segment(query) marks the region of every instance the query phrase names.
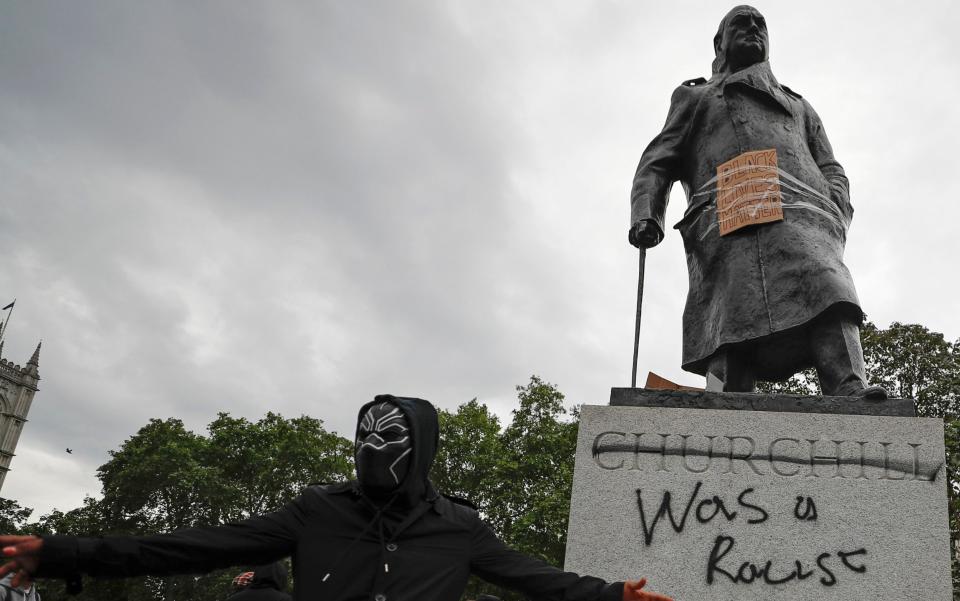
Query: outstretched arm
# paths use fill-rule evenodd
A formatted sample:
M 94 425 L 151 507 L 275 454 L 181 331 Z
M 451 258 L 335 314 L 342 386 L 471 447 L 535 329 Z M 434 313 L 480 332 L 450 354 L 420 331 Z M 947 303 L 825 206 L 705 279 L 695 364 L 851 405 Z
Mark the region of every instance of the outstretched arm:
M 213 527 L 181 529 L 168 534 L 149 536 L 112 536 L 93 538 L 66 536 L 0 536 L 0 547 L 7 562 L 0 569 L 0 576 L 13 572 L 18 583 L 29 583 L 33 577 L 59 577 L 78 582 L 80 574 L 102 577 L 122 577 L 147 574 L 162 575 L 181 573 L 204 573 L 217 568 L 241 564 L 268 563 L 292 554 L 305 517 L 301 496 L 279 511 L 239 522 Z
M 641 590 L 646 583 L 645 578 L 638 581 L 608 583 L 601 579 L 590 576 L 582 576 L 561 570 L 545 562 L 511 549 L 498 539 L 491 529 L 478 518 L 473 533 L 471 564 L 471 571 L 483 579 L 498 585 L 518 591 L 530 597 L 544 601 L 672 601 L 669 597 Z

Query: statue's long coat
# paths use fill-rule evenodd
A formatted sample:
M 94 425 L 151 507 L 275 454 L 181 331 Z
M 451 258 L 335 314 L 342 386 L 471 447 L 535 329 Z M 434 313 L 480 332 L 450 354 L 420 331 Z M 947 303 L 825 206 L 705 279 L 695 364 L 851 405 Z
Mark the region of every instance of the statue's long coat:
M 683 317 L 683 368 L 704 375 L 710 358 L 722 346 L 754 341 L 805 336 L 803 326 L 831 307 L 839 306 L 856 320 L 863 320 L 851 275 L 842 260 L 847 228 L 852 214 L 847 177 L 834 156 L 820 120 L 810 104 L 799 95 L 777 82 L 765 60 L 733 74 L 715 76 L 709 81 L 697 80 L 684 83 L 674 91 L 665 127 L 646 149 L 637 168 L 631 198 L 633 223 L 652 219 L 664 232 L 664 216 L 672 182 L 681 181 L 689 203 L 683 219 L 675 226 L 684 238 L 689 275 L 689 291 Z M 745 152 L 772 148 L 777 154 L 785 221 L 747 227 L 722 237 L 718 233 L 716 210 L 716 174 L 719 165 Z M 762 361 L 757 375 L 762 379 L 779 379 L 811 364 L 807 356 Z

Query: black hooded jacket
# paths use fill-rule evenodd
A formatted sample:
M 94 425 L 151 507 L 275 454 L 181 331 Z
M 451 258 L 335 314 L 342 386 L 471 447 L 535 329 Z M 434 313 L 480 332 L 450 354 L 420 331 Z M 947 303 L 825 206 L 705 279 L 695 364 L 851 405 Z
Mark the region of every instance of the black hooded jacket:
M 426 400 L 380 395 L 372 402 L 392 401 L 405 413 L 412 430 L 414 452 L 411 465 L 395 499 L 375 503 L 364 495 L 357 482 L 311 487 L 277 512 L 217 527 L 185 529 L 157 536 L 85 538 L 45 536 L 38 577 L 64 577 L 75 580 L 79 572 L 101 578 L 149 574 L 198 573 L 235 565 L 271 562 L 291 555 L 295 577 L 294 599 L 302 601 L 451 601 L 461 598 L 470 574 L 542 601 L 621 601 L 623 585 L 566 572 L 506 547 L 473 508 L 438 494 L 426 478 L 438 445 L 437 411 Z M 360 409 L 361 416 L 372 403 Z
M 227 601 L 291 601 L 291 596 L 282 590 L 286 587 L 287 575 L 287 569 L 281 561 L 265 565 L 257 566 L 254 571 L 254 575 L 250 585 L 230 596 Z

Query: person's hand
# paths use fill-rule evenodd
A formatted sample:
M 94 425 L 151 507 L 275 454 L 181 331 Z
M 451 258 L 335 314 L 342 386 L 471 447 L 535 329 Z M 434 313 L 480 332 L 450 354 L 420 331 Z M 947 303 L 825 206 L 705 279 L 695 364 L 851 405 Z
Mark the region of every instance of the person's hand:
M 11 585 L 27 588 L 32 584 L 32 575 L 39 566 L 39 557 L 43 542 L 41 538 L 36 536 L 21 536 L 7 535 L 0 537 L 0 547 L 3 557 L 8 560 L 0 567 L 0 577 L 14 573 Z
M 658 226 L 652 220 L 643 220 L 633 224 L 628 233 L 628 239 L 631 244 L 638 248 L 651 248 L 657 245 L 662 240 L 662 235 Z
M 646 578 L 642 578 L 637 581 L 628 581 L 624 583 L 623 592 L 623 601 L 673 601 L 673 599 L 665 595 L 653 592 L 640 590 L 646 585 Z
M 233 579 L 233 584 L 234 588 L 239 589 L 244 588 L 250 585 L 254 577 L 254 571 L 248 571 L 240 574 Z

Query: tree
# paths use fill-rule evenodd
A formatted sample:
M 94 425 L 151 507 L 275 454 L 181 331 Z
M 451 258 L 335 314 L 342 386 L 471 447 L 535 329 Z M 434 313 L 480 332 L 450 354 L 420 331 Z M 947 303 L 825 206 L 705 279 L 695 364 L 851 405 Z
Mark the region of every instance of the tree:
M 922 417 L 936 417 L 952 419 L 960 417 L 960 341 L 953 343 L 946 340 L 942 334 L 930 331 L 921 325 L 893 322 L 888 329 L 880 329 L 870 322 L 866 322 L 861 330 L 868 378 L 871 384 L 883 386 L 896 397 L 917 400 L 918 415 Z
M 17 502 L 13 500 L 0 497 L 0 532 L 6 533 L 19 534 L 24 533 L 24 527 L 33 510 L 22 506 Z
M 498 418 L 486 406 L 474 399 L 459 406 L 456 412 L 438 411 L 440 444 L 430 475 L 431 480 L 437 488 L 447 494 L 470 500 L 482 512 L 488 511 L 498 500 L 497 466 L 503 455 L 503 447 L 500 437 L 501 426 Z
M 489 519 L 508 543 L 523 552 L 556 565 L 562 564 L 565 550 L 567 521 L 573 476 L 573 458 L 575 454 L 579 413 L 573 411 L 574 420 L 563 420 L 567 412 L 563 405 L 564 395 L 553 385 L 533 375 L 526 386 L 517 386 L 519 407 L 513 411 L 513 419 L 502 435 L 504 454 L 497 468 L 498 500 L 489 512 Z
M 311 483 L 341 481 L 352 476 L 353 443 L 339 436 L 325 431 L 320 420 L 305 416 L 289 419 L 270 412 L 256 423 L 221 412 L 208 427 L 207 437 L 186 430 L 179 419 L 152 420 L 117 451 L 110 451 L 111 460 L 99 468 L 98 476 L 103 485 L 103 504 L 113 525 L 125 530 L 159 532 L 189 526 L 209 525 L 243 518 L 276 510 Z
M 310 484 L 340 482 L 353 475 L 353 442 L 323 429 L 321 420 L 305 416 L 288 419 L 271 412 L 255 423 L 223 413 L 208 426 L 209 440 L 206 461 L 207 465 L 216 465 L 223 482 L 223 508 L 220 520 L 236 520 L 276 510 Z
M 99 467 L 97 475 L 102 484 L 103 498 L 101 505 L 107 513 L 106 518 L 112 529 L 134 533 L 162 532 L 184 527 L 207 525 L 218 522 L 226 488 L 219 467 L 206 460 L 210 440 L 187 430 L 180 419 L 152 420 L 125 442 L 118 451 L 110 451 L 111 460 Z
M 822 394 L 816 372 L 812 367 L 795 374 L 785 381 L 779 382 L 767 382 L 763 381 L 757 382 L 757 391 L 766 393 L 811 396 Z

